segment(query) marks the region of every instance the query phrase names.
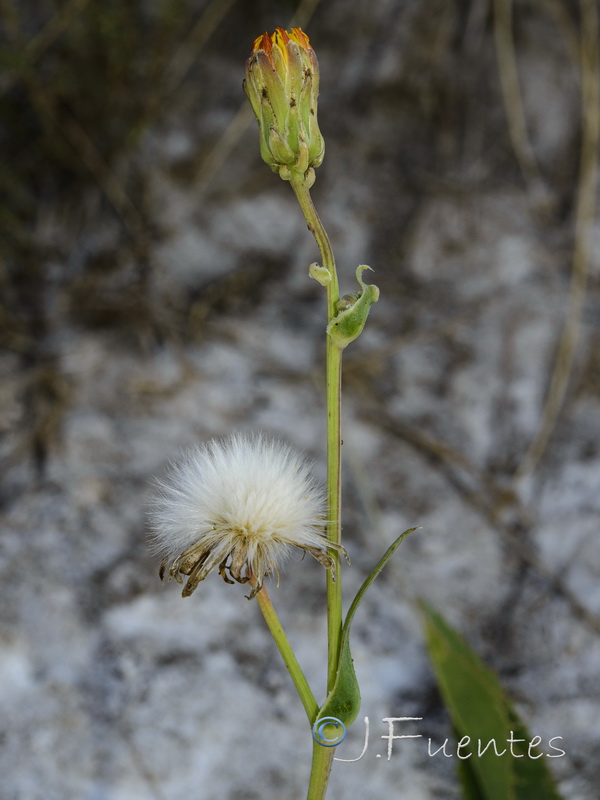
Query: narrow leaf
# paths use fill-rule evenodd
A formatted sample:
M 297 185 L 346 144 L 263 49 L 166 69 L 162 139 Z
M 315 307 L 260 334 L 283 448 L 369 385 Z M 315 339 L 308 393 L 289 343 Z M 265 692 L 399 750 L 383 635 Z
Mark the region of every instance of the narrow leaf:
M 470 765 L 469 760 L 459 760 L 457 764 L 457 772 L 462 790 L 462 794 L 463 800 L 485 800 L 486 796 L 482 791 L 477 781 L 477 777 L 474 770 Z M 455 737 L 458 741 L 461 737 L 455 732 Z
M 401 543 L 415 528 L 411 528 L 400 535 L 388 549 L 376 566 L 362 584 L 349 608 L 342 630 L 340 645 L 340 655 L 335 682 L 318 714 L 318 719 L 330 716 L 335 717 L 343 722 L 345 726 L 349 726 L 356 718 L 360 709 L 360 692 L 351 655 L 349 639 L 350 627 L 357 609 L 365 593 Z
M 424 625 L 428 648 L 440 690 L 451 717 L 458 741 L 470 736 L 470 742 L 465 742 L 461 751 L 459 774 L 466 800 L 561 800 L 543 756 L 535 758 L 540 752 L 533 748 L 530 755 L 529 744 L 532 738 L 514 710 L 496 675 L 486 667 L 457 632 L 451 628 L 442 616 L 421 603 L 425 619 Z M 508 740 L 512 733 L 513 745 Z

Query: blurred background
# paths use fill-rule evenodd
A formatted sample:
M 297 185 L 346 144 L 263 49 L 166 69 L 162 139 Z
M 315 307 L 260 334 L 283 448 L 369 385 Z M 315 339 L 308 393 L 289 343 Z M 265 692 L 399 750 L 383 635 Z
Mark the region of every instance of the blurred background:
M 599 783 L 600 517 L 600 235 L 597 176 L 600 111 L 597 1 L 593 0 L 373 0 L 361 4 L 332 0 L 3 0 L 0 4 L 0 293 L 1 516 L 0 561 L 0 770 L 4 800 L 173 800 L 182 796 L 228 800 L 299 800 L 305 796 L 312 747 L 305 716 L 255 603 L 214 574 L 186 601 L 175 584 L 160 586 L 144 523 L 152 482 L 187 445 L 238 430 L 275 434 L 306 452 L 324 478 L 324 292 L 306 273 L 318 253 L 289 188 L 260 160 L 256 125 L 240 85 L 253 38 L 277 26 L 302 25 L 322 65 L 319 120 L 327 152 L 312 193 L 336 251 L 342 291 L 354 291 L 355 266 L 368 262 L 382 293 L 362 337 L 346 351 L 344 374 L 344 538 L 353 563 L 344 575 L 347 602 L 388 545 L 407 527 L 419 524 L 369 593 L 354 622 L 353 653 L 363 696 L 361 716 L 337 755 L 355 759 L 363 748 L 363 716 L 369 716 L 372 740 L 361 761 L 335 764 L 328 798 L 458 799 L 455 758 L 428 757 L 426 739 L 440 746 L 452 730 L 428 662 L 414 599 L 422 596 L 444 613 L 501 679 L 533 735 L 561 737 L 566 756 L 548 760 L 565 800 L 595 800 Z M 325 664 L 323 568 L 297 556 L 287 565 L 272 596 L 318 699 L 323 696 Z M 410 731 L 426 738 L 397 742 L 387 762 L 384 717 L 423 717 Z

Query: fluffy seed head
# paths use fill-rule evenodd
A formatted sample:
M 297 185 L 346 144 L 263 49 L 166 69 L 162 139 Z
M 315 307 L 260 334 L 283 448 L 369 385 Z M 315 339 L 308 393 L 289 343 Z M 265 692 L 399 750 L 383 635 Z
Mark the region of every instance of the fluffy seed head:
M 253 583 L 252 597 L 260 591 L 265 577 L 278 568 L 277 564 L 293 546 L 308 552 L 328 568 L 334 568 L 334 561 L 325 549 L 330 546 L 324 537 L 324 492 L 315 481 L 304 458 L 290 447 L 280 442 L 257 436 L 250 438 L 237 434 L 222 440 L 214 440 L 188 451 L 180 462 L 173 464 L 167 478 L 157 482 L 157 494 L 152 506 L 150 520 L 154 547 L 163 557 L 159 576 L 183 582 L 182 575 L 188 576 L 182 595 L 188 597 L 215 566 L 226 582 Z

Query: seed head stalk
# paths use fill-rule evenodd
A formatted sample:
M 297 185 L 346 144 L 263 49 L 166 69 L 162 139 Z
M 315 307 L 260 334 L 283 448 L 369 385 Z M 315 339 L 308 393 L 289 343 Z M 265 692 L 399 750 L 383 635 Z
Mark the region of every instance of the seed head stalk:
M 286 635 L 265 586 L 262 587 L 256 596 L 261 610 L 270 632 L 279 650 L 285 665 L 293 681 L 306 712 L 311 725 L 315 722 L 319 708 L 313 694 Z M 256 579 L 252 576 L 251 585 L 256 586 Z

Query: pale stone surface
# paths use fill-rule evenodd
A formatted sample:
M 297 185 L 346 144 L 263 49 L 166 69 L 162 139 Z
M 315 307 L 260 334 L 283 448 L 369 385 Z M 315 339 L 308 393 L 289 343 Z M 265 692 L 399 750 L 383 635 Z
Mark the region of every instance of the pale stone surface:
M 599 783 L 600 474 L 599 263 L 595 246 L 580 335 L 564 405 L 540 464 L 520 481 L 513 476 L 538 429 L 568 302 L 578 161 L 578 81 L 565 44 L 539 8 L 516 16 L 516 42 L 532 139 L 552 203 L 544 211 L 537 192 L 520 174 L 509 142 L 493 52 L 493 31 L 476 3 L 464 20 L 439 2 L 347 4 L 340 0 L 320 6 L 308 30 L 322 64 L 321 126 L 328 148 L 313 194 L 337 252 L 342 291 L 352 291 L 356 264 L 370 263 L 382 292 L 362 338 L 346 351 L 344 538 L 354 566 L 344 574 L 346 605 L 378 557 L 403 529 L 419 525 L 375 584 L 355 619 L 353 651 L 363 699 L 361 714 L 338 756 L 353 759 L 362 749 L 365 715 L 370 721 L 370 746 L 360 762 L 335 764 L 328 799 L 401 797 L 405 800 L 458 799 L 454 759 L 427 756 L 427 737 L 439 746 L 452 731 L 429 666 L 414 600 L 422 595 L 445 614 L 502 679 L 533 735 L 562 737 L 566 756 L 548 760 L 565 800 L 595 800 Z M 137 259 L 119 245 L 119 224 L 93 193 L 81 203 L 88 225 L 74 244 L 70 217 L 47 209 L 39 237 L 60 244 L 44 265 L 48 282 L 38 290 L 45 323 L 34 362 L 2 355 L 0 389 L 3 475 L 0 553 L 0 772 L 5 800 L 172 800 L 185 796 L 226 800 L 302 800 L 312 752 L 306 718 L 255 604 L 212 574 L 191 599 L 182 599 L 177 585 L 160 586 L 144 528 L 151 483 L 187 445 L 236 430 L 272 433 L 304 449 L 324 478 L 323 291 L 306 273 L 317 252 L 289 190 L 259 159 L 256 131 L 249 127 L 223 160 L 199 167 L 244 101 L 239 88 L 248 45 L 259 32 L 284 20 L 233 6 L 182 85 L 180 98 L 135 157 L 149 194 L 142 214 L 163 233 L 151 240 L 148 281 L 136 285 Z M 324 693 L 325 624 L 323 568 L 298 554 L 287 563 L 272 596 L 318 698 Z M 405 730 L 425 737 L 398 743 L 387 761 L 384 716 L 424 717 Z M 104 251 L 116 258 L 81 292 L 91 259 Z

